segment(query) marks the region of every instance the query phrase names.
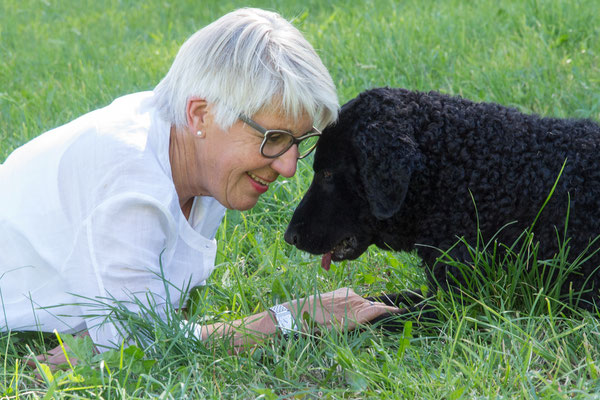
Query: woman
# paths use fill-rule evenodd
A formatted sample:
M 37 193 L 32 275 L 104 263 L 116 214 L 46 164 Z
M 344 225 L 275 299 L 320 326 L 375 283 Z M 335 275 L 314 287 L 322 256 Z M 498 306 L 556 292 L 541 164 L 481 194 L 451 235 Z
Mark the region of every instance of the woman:
M 166 299 L 162 276 L 176 287 L 201 284 L 213 272 L 216 249 L 214 237 L 225 209 L 249 210 L 278 176 L 291 177 L 295 174 L 297 160 L 312 150 L 307 143 L 320 135 L 318 130 L 336 119 L 338 108 L 335 89 L 330 76 L 311 46 L 291 24 L 274 13 L 256 9 L 240 9 L 224 16 L 191 36 L 182 46 L 168 74 L 153 91 L 123 96 L 108 106 L 85 115 L 65 125 L 45 133 L 14 151 L 0 167 L 0 284 L 4 313 L 0 313 L 1 329 L 71 332 L 87 331 L 98 346 L 106 348 L 122 343 L 118 328 L 95 305 L 94 299 L 130 300 L 133 295 L 143 300 L 149 291 L 155 299 Z M 286 320 L 286 311 L 297 322 L 300 313 L 309 312 L 314 320 L 326 326 L 345 322 L 349 328 L 396 309 L 366 301 L 348 289 L 342 289 L 316 297 L 309 297 L 228 325 L 232 330 L 220 324 L 204 326 L 200 336 L 234 334 L 235 344 L 250 342 L 275 333 L 278 326 L 286 331 L 303 328 Z M 243 336 L 242 322 L 246 332 L 254 332 L 255 337 Z M 171 293 L 171 302 L 180 301 Z

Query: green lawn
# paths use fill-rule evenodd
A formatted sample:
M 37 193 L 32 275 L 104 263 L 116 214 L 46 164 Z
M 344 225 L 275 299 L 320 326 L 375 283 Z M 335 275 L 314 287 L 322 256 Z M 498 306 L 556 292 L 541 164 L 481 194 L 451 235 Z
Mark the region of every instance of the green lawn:
M 235 1 L 31 0 L 0 0 L 0 160 L 29 139 L 129 92 L 152 89 L 166 72 L 180 44 L 196 30 L 225 13 L 245 4 L 275 10 L 294 20 L 323 58 L 338 88 L 341 104 L 368 88 L 385 85 L 420 90 L 436 90 L 480 101 L 492 101 L 544 115 L 600 119 L 600 0 L 570 0 L 480 1 L 476 0 L 272 1 L 239 2 Z M 84 341 L 74 345 L 83 364 L 38 380 L 33 370 L 22 367 L 22 356 L 57 344 L 54 339 L 35 334 L 0 334 L 0 398 L 56 397 L 61 398 L 298 398 L 600 398 L 600 319 L 589 314 L 576 312 L 563 315 L 560 307 L 546 299 L 546 293 L 523 284 L 513 299 L 505 296 L 506 283 L 501 276 L 497 281 L 483 283 L 482 297 L 436 295 L 439 322 L 397 335 L 385 335 L 371 328 L 355 333 L 333 332 L 317 337 L 304 337 L 287 345 L 272 341 L 253 353 L 232 357 L 223 346 L 206 347 L 182 336 L 172 324 L 155 321 L 150 309 L 144 321 L 131 316 L 131 328 L 150 330 L 159 339 L 157 347 L 140 346 L 94 358 Z M 318 258 L 298 251 L 282 241 L 286 223 L 311 179 L 310 159 L 304 162 L 293 179 L 280 179 L 251 212 L 228 212 L 219 233 L 218 267 L 205 288 L 196 292 L 196 312 L 212 320 L 230 319 L 260 311 L 278 300 L 348 286 L 365 295 L 418 287 L 425 282 L 416 253 L 388 253 L 372 249 L 355 261 L 334 264 L 329 272 L 321 271 Z

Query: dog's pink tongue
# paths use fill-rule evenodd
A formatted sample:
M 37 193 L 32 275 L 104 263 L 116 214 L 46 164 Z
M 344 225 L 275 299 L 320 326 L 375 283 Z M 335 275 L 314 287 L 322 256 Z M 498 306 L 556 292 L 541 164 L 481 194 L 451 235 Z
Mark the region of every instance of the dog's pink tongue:
M 328 271 L 330 268 L 331 261 L 332 257 L 332 253 L 330 252 L 328 252 L 324 254 L 321 261 L 321 265 L 324 270 Z

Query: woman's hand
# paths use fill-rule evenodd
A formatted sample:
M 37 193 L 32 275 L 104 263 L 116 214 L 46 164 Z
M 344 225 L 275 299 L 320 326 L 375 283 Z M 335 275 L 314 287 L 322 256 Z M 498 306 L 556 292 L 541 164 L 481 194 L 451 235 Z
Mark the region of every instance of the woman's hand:
M 50 350 L 45 354 L 35 356 L 35 359 L 39 362 L 48 365 L 51 371 L 55 371 L 62 365 L 66 365 L 68 364 L 65 352 L 69 352 L 70 350 L 69 346 L 65 343 L 63 343 L 64 348 L 60 345 Z M 31 358 L 26 358 L 26 364 L 33 368 L 37 367 L 35 361 Z M 78 359 L 72 355 L 69 356 L 69 361 L 72 366 L 78 365 Z M 76 335 L 80 337 L 89 336 L 89 334 L 86 330 Z
M 399 313 L 400 309 L 377 302 L 371 302 L 358 295 L 351 288 L 341 288 L 331 292 L 320 294 L 297 300 L 291 302 L 286 305 L 294 316 L 299 325 L 306 321 L 305 315 L 308 315 L 308 320 L 314 322 L 317 329 L 330 328 L 334 326 L 351 330 L 355 328 L 359 325 L 364 324 L 386 313 Z
M 60 365 L 67 364 L 67 360 L 65 355 L 65 351 L 69 351 L 68 345 L 64 344 L 64 352 L 60 345 L 50 350 L 45 354 L 35 356 L 35 359 L 40 362 L 48 365 L 52 371 L 56 370 Z M 35 361 L 32 359 L 28 359 L 26 364 L 32 367 L 36 367 Z M 76 365 L 78 360 L 73 357 L 69 357 L 69 361 L 70 361 L 72 365 Z

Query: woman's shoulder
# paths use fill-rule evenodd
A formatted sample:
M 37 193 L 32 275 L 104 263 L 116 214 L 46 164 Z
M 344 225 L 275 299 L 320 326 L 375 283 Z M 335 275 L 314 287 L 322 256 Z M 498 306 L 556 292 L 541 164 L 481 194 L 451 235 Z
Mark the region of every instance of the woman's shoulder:
M 142 92 L 118 98 L 105 108 L 97 110 L 92 118 L 93 124 L 87 123 L 87 128 L 79 133 L 62 154 L 59 173 L 62 182 L 76 183 L 83 191 L 92 195 L 93 203 L 124 193 L 139 193 L 152 196 L 164 203 L 173 203 L 176 194 L 172 180 L 168 152 L 170 125 L 158 117 L 152 104 L 152 92 Z
M 168 134 L 167 124 L 158 117 L 152 101 L 153 92 L 141 92 L 139 93 L 131 94 L 115 99 L 111 104 L 92 113 L 93 129 L 87 132 L 91 140 L 105 141 L 108 146 L 111 142 L 120 147 L 143 150 L 146 146 L 149 138 L 154 131 L 163 131 L 155 134 Z
M 120 196 L 125 193 L 135 196 L 154 198 L 175 214 L 177 210 L 177 196 L 172 179 L 168 153 L 170 125 L 158 117 L 153 106 L 153 92 L 143 92 L 120 97 L 107 106 L 84 115 L 69 123 L 42 134 L 13 152 L 0 167 L 0 179 L 10 187 L 19 187 L 20 193 L 31 193 L 31 198 L 50 197 L 82 218 L 100 204 L 114 196 Z M 23 176 L 29 177 L 24 181 Z

